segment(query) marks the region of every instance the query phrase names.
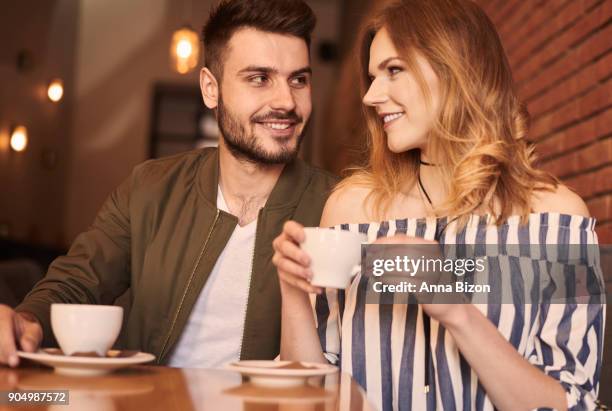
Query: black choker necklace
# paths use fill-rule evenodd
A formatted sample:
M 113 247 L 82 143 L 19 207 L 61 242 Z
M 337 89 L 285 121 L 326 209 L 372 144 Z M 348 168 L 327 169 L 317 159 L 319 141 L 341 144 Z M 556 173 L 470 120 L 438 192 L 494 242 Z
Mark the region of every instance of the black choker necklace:
M 431 207 L 433 208 L 433 204 L 431 199 L 424 187 L 424 186 L 421 179 L 420 173 L 419 172 L 417 176 L 418 178 L 418 183 L 420 187 L 421 191 L 422 191 Z

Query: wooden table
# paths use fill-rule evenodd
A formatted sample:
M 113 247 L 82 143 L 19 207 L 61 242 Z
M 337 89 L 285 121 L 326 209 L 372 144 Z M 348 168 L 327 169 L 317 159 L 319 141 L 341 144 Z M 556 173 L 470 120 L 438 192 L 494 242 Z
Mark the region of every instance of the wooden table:
M 356 411 L 375 410 L 367 401 L 362 388 L 347 374 L 336 374 L 325 377 L 311 379 L 308 385 L 295 388 L 277 389 L 256 387 L 243 380 L 240 374 L 229 371 L 148 366 L 133 367 L 100 377 L 69 377 L 56 374 L 50 369 L 32 365 L 24 365 L 14 370 L 0 366 L 0 391 L 35 390 L 43 391 L 69 389 L 69 405 L 0 405 L 0 411 L 34 410 L 73 411 L 169 410 L 186 411 L 196 410 L 217 411 L 269 411 Z

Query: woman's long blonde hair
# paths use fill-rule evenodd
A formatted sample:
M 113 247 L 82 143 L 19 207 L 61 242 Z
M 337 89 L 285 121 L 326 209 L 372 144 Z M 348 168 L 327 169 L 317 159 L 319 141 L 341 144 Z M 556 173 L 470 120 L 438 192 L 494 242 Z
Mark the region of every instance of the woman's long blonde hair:
M 470 214 L 483 210 L 494 215 L 497 223 L 502 223 L 517 209 L 524 218 L 531 212 L 531 198 L 533 191 L 538 189 L 553 190 L 559 182 L 548 173 L 534 168 L 533 149 L 526 140 L 528 125 L 528 113 L 516 95 L 509 64 L 494 26 L 486 15 L 472 0 L 390 0 L 367 23 L 362 34 L 360 56 L 362 96 L 371 85 L 368 74 L 369 52 L 374 35 L 383 27 L 387 30 L 396 48 L 416 78 L 425 96 L 429 93 L 423 76 L 415 65 L 415 53 L 420 53 L 430 63 L 441 84 L 441 102 L 440 113 L 428 139 L 428 148 L 440 164 L 449 196 L 445 203 L 436 208 L 436 214 L 457 217 L 461 226 L 466 222 Z M 337 189 L 350 185 L 366 186 L 371 189 L 368 203 L 373 206 L 374 218 L 382 218 L 396 194 L 416 185 L 419 168 L 420 150 L 416 149 L 401 153 L 394 153 L 388 148 L 381 122 L 374 107 L 364 107 L 368 131 L 369 162 L 365 168 L 353 169 L 354 173 L 340 184 Z

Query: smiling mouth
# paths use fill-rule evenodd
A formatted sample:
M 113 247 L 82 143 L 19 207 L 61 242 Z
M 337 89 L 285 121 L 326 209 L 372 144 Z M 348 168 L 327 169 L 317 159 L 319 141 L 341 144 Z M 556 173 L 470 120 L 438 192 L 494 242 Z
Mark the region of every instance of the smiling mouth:
M 269 120 L 267 121 L 257 121 L 256 124 L 262 127 L 266 130 L 267 134 L 274 138 L 283 138 L 283 139 L 292 137 L 295 133 L 298 122 L 290 120 Z
M 404 116 L 405 112 L 396 112 L 398 113 L 394 113 L 382 114 L 381 117 L 382 118 L 384 127 L 386 127 L 396 120 Z
M 258 124 L 273 130 L 286 130 L 295 126 L 296 123 L 292 122 L 282 121 L 267 121 L 265 122 L 258 122 Z

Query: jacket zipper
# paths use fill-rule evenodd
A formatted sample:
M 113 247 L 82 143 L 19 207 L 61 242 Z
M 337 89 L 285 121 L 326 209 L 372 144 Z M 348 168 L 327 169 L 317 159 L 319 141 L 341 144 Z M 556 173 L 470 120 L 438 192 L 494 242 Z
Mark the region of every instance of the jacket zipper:
M 246 323 L 248 307 L 249 299 L 250 299 L 252 282 L 253 272 L 257 243 L 257 238 L 259 230 L 261 220 L 262 208 L 258 213 L 258 217 L 252 254 L 251 265 L 251 270 L 249 279 L 249 283 L 247 297 L 247 301 L 244 308 L 243 313 L 243 330 L 240 343 L 239 360 L 243 359 L 242 358 L 243 347 L 244 339 L 244 335 L 246 331 Z
M 188 291 L 194 278 L 202 257 L 209 241 L 216 224 L 219 218 L 220 212 L 217 208 L 215 218 L 205 241 L 201 249 L 198 257 L 182 296 L 177 310 L 174 317 L 169 331 L 166 337 L 158 358 L 157 363 L 161 364 L 168 343 L 174 329 L 185 300 Z

